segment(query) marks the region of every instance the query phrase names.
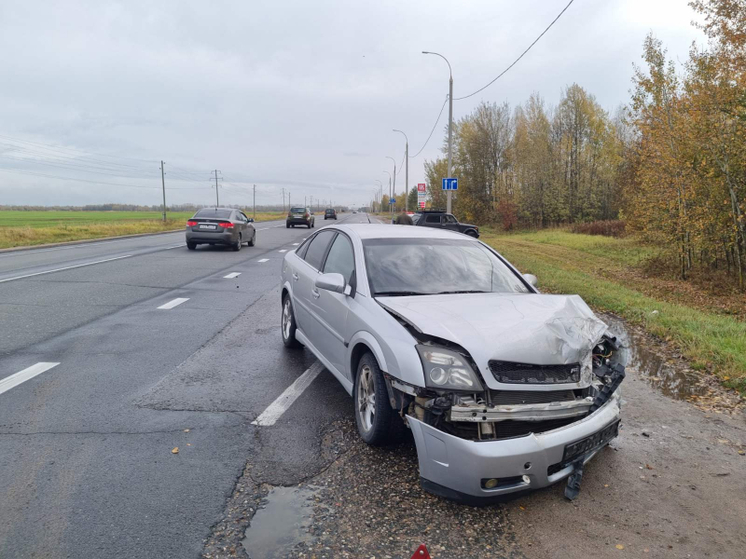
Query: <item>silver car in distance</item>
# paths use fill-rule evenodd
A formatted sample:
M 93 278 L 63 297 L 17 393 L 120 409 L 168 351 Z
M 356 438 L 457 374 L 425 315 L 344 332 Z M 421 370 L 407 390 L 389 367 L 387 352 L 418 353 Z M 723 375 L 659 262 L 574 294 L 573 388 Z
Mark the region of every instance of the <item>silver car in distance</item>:
M 461 234 L 439 229 L 366 224 L 328 226 L 308 238 L 296 251 L 286 254 L 282 267 L 282 337 L 286 347 L 307 347 L 354 397 L 356 422 L 362 439 L 371 446 L 391 443 L 407 426 L 415 437 L 422 487 L 436 494 L 471 504 L 485 504 L 518 492 L 544 487 L 567 478 L 566 496 L 577 497 L 584 464 L 618 434 L 620 415 L 619 385 L 624 377 L 624 353 L 580 296 L 540 294 L 534 276 L 524 276 L 485 243 Z

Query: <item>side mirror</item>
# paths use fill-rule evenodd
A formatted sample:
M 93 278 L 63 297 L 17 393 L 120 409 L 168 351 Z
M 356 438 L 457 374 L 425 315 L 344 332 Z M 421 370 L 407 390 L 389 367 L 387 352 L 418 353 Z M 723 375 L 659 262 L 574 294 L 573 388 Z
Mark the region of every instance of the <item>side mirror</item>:
M 528 282 L 531 286 L 536 287 L 538 286 L 538 280 L 536 276 L 532 274 L 523 274 L 524 279 Z
M 315 278 L 315 288 L 338 293 L 344 293 L 346 285 L 344 278 L 340 273 L 326 273 L 324 274 L 320 274 Z
M 248 218 L 248 222 L 250 223 L 254 223 L 254 219 L 252 218 Z

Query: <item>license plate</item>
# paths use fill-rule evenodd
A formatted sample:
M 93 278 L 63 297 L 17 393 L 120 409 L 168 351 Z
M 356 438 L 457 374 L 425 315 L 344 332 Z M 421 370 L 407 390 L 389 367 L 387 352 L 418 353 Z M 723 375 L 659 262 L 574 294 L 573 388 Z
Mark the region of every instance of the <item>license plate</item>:
M 587 454 L 597 448 L 606 444 L 618 435 L 618 431 L 620 420 L 617 421 L 598 432 L 578 441 L 565 446 L 563 458 L 563 464 L 583 455 Z
M 209 229 L 214 230 L 218 227 L 215 225 L 201 225 L 200 228 L 203 229 Z

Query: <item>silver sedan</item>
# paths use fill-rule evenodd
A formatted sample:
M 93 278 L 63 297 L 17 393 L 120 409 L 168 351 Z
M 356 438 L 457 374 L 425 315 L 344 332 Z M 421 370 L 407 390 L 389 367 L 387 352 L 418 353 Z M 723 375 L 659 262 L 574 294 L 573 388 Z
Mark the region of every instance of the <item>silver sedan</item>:
M 429 228 L 357 224 L 329 226 L 309 237 L 296 251 L 286 254 L 282 268 L 282 339 L 288 348 L 304 346 L 315 355 L 353 397 L 359 434 L 368 445 L 386 445 L 408 428 L 415 438 L 422 486 L 436 494 L 474 504 L 484 504 L 516 492 L 543 487 L 567 478 L 566 496 L 576 497 L 584 464 L 617 435 L 620 417 L 619 385 L 624 377 L 623 352 L 580 296 L 540 294 L 534 276 L 522 275 L 487 244 L 454 232 Z

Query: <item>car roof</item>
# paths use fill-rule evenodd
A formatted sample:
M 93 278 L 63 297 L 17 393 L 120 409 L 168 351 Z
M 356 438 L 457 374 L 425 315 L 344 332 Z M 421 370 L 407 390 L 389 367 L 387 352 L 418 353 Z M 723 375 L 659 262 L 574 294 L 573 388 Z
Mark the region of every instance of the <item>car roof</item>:
M 345 231 L 362 239 L 395 238 L 430 238 L 453 239 L 471 239 L 471 237 L 445 229 L 402 225 L 372 224 L 340 224 L 329 228 Z

